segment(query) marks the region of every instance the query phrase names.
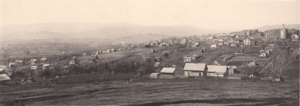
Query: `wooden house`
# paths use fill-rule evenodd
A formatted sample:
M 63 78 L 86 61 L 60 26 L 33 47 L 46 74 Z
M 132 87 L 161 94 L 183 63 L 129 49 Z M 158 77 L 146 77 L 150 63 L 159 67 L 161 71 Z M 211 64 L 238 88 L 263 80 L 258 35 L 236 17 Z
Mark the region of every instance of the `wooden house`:
M 163 68 L 160 73 L 160 78 L 173 78 L 173 77 L 175 73 L 176 68 Z
M 0 74 L 0 82 L 8 81 L 12 79 L 6 74 Z
M 42 62 L 46 62 L 47 60 L 48 59 L 44 57 L 40 59 Z
M 187 77 L 194 76 L 192 77 L 204 76 L 204 74 L 207 70 L 206 63 L 186 63 L 183 70 L 184 70 L 184 75 Z
M 37 59 L 31 59 L 30 62 L 33 63 L 37 63 Z
M 212 48 L 216 48 L 218 46 L 216 44 L 212 44 L 211 47 Z
M 248 64 L 249 68 L 250 67 L 256 66 L 256 61 L 254 60 L 249 63 Z
M 43 70 L 48 69 L 49 69 L 50 65 L 51 64 L 43 64 L 43 68 L 41 69 L 45 69 Z
M 70 66 L 71 65 L 75 65 L 76 64 L 76 60 L 73 59 L 69 61 Z
M 29 67 L 31 68 L 29 69 L 33 70 L 37 70 L 38 69 L 38 65 L 33 65 Z
M 259 58 L 266 58 L 267 56 L 268 55 L 264 52 L 259 54 Z
M 159 78 L 159 73 L 151 73 L 150 76 L 150 78 Z
M 116 50 L 115 49 L 111 49 L 111 52 L 116 52 Z
M 255 45 L 255 41 L 251 39 L 247 39 L 249 38 L 243 40 L 243 42 L 244 45 L 252 46 Z
M 237 73 L 236 68 L 236 66 L 228 66 L 228 74 L 233 74 Z
M 156 62 L 154 65 L 154 67 L 159 67 L 160 63 L 161 62 Z
M 192 62 L 192 57 L 188 56 L 184 56 L 183 58 L 184 62 Z
M 293 34 L 291 35 L 292 41 L 299 41 L 299 36 L 297 34 Z
M 253 73 L 248 76 L 250 78 L 255 78 L 256 77 Z
M 0 65 L 0 73 L 6 72 L 5 71 L 9 68 L 5 65 Z
M 207 71 L 207 76 L 218 77 L 225 77 L 223 76 L 227 73 L 225 72 L 228 72 L 228 70 L 227 66 L 213 65 L 207 65 L 208 70 Z
M 15 60 L 15 64 L 22 65 L 23 65 L 23 60 Z

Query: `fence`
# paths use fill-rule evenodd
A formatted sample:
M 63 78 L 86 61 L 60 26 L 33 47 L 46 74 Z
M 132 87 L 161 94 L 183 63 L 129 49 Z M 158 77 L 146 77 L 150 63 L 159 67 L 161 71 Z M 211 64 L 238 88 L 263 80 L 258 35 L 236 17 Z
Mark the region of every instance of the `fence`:
M 267 61 L 270 59 L 268 58 L 234 58 L 229 60 L 230 61 L 254 61 L 252 60 L 259 61 Z

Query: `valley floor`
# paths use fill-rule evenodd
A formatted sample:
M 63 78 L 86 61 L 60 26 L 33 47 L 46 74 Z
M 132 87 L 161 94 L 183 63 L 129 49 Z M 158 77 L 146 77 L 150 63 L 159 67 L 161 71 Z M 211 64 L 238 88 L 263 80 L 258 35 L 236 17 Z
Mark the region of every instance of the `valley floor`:
M 0 87 L 0 104 L 5 105 L 137 105 L 141 106 L 178 105 L 230 105 L 234 106 L 241 105 L 281 105 L 285 106 L 288 105 L 299 106 L 299 80 L 289 80 L 285 82 L 254 81 L 252 80 L 229 80 L 217 78 L 207 78 L 159 79 L 150 79 L 145 76 L 142 79 L 138 76 L 126 74 L 102 74 L 96 73 L 90 74 L 75 75 L 58 78 L 56 84 L 48 85 L 34 85 L 4 86 Z M 131 81 L 128 83 L 123 80 L 129 77 Z

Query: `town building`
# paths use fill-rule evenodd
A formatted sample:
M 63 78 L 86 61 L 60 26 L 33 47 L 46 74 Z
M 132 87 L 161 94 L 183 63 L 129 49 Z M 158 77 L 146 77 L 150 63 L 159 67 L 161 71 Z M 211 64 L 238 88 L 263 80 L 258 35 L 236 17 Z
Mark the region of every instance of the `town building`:
M 191 76 L 195 77 L 200 76 L 204 76 L 204 74 L 207 70 L 206 64 L 204 63 L 186 63 L 183 70 L 184 70 L 184 75 L 187 77 Z
M 223 76 L 227 73 L 225 72 L 228 72 L 228 70 L 227 66 L 213 65 L 207 65 L 208 70 L 207 71 L 207 76 L 218 77 L 225 77 Z

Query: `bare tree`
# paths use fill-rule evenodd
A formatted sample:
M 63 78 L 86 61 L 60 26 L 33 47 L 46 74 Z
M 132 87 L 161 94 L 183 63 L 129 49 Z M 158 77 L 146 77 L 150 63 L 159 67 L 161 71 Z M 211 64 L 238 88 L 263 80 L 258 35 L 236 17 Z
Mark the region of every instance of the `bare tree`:
M 277 47 L 275 47 L 272 54 L 273 54 L 273 55 L 270 62 L 267 67 L 267 68 L 271 73 L 273 78 L 280 78 L 282 75 L 283 69 L 292 62 L 292 58 L 293 58 L 289 52 L 289 51 L 283 48 Z

